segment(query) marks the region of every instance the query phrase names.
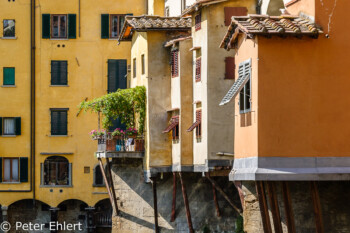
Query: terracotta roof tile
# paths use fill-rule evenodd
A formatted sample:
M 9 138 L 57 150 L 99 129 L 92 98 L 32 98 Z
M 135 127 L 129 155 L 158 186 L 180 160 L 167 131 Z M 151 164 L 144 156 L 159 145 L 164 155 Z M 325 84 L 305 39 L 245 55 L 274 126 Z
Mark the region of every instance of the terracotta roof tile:
M 168 30 L 183 31 L 187 31 L 191 29 L 192 22 L 190 17 L 167 17 L 153 16 L 144 15 L 140 16 L 126 16 L 124 25 L 119 37 L 119 41 L 126 40 L 130 40 L 132 35 L 132 31 L 148 31 L 153 30 L 164 31 Z
M 304 36 L 310 36 L 313 38 L 318 38 L 319 33 L 323 33 L 315 24 L 303 18 L 296 16 L 285 15 L 279 16 L 255 15 L 251 15 L 247 16 L 242 16 L 232 17 L 232 20 L 227 32 L 220 46 L 220 47 L 228 50 L 235 46 L 237 42 L 238 35 L 242 33 L 246 34 L 248 38 L 253 38 L 254 35 L 258 35 L 271 36 L 273 35 L 286 36 L 290 35 L 298 37 Z

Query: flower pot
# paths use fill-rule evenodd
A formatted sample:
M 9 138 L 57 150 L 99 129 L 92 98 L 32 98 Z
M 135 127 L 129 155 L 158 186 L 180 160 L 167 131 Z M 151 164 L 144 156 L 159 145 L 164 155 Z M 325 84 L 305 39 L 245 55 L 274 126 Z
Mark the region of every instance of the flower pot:
M 113 137 L 115 138 L 114 139 L 118 140 L 122 140 L 123 139 L 123 135 L 117 135 Z
M 134 139 L 138 136 L 135 134 L 131 135 L 127 135 L 128 138 L 134 138 Z

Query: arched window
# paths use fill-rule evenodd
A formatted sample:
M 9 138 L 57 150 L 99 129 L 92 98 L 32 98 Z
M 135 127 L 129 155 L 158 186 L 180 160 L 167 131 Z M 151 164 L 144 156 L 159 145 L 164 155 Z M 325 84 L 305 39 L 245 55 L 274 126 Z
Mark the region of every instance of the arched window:
M 53 156 L 48 158 L 47 158 L 42 166 L 42 183 L 43 185 L 56 186 L 56 185 L 61 186 L 66 186 L 71 185 L 71 165 L 66 158 L 58 156 Z
M 93 186 L 105 186 L 105 184 L 101 170 L 100 165 L 96 165 L 94 169 L 94 175 Z

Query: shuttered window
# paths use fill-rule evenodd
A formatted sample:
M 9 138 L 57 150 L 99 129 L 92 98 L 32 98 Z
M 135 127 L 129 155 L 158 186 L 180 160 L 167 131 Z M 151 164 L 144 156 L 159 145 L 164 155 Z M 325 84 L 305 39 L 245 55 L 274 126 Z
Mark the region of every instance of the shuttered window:
M 240 105 L 240 113 L 246 113 L 251 111 L 251 61 L 250 59 L 246 61 L 241 63 L 239 67 L 240 72 L 244 74 L 243 76 L 247 76 L 249 77 L 248 80 L 240 92 L 239 107 Z
M 101 17 L 101 38 L 103 39 L 114 38 L 118 38 L 120 34 L 124 24 L 125 20 L 125 16 L 129 16 L 134 14 L 102 14 Z
M 136 64 L 136 58 L 134 58 L 133 61 L 133 78 L 136 78 L 136 72 L 137 70 L 136 67 L 137 69 Z
M 195 18 L 195 30 L 197 31 L 201 29 L 201 13 L 200 13 L 196 15 Z
M 145 55 L 143 54 L 141 55 L 142 69 L 142 74 L 145 74 Z
M 197 82 L 201 81 L 201 57 L 200 57 L 196 59 L 195 75 L 195 81 Z
M 171 56 L 172 56 L 171 65 L 171 71 L 172 77 L 178 77 L 179 73 L 179 51 L 177 50 L 173 50 Z
M 5 86 L 10 85 L 8 86 L 15 85 L 15 68 L 13 67 L 4 67 L 3 70 L 3 85 Z
M 68 109 L 51 109 L 51 135 L 67 135 L 67 113 Z
M 21 117 L 0 117 L 0 131 L 2 135 L 21 135 Z
M 114 92 L 118 90 L 119 89 L 126 89 L 127 87 L 127 76 L 126 78 L 127 72 L 127 60 L 122 60 L 124 59 L 118 60 L 114 60 L 110 59 L 109 61 L 108 59 L 108 93 Z
M 47 39 L 53 38 L 60 39 L 66 39 L 64 38 L 75 39 L 76 37 L 76 27 L 77 25 L 76 14 L 56 14 L 52 15 L 48 14 L 42 14 L 42 38 Z
M 196 110 L 196 121 L 200 123 L 196 126 L 196 137 L 197 139 L 201 138 L 202 134 L 200 133 L 202 133 L 201 122 L 202 111 L 200 110 Z
M 67 79 L 67 61 L 51 61 L 51 85 L 66 85 L 68 84 Z
M 225 79 L 235 79 L 235 58 L 233 57 L 226 57 L 225 60 Z

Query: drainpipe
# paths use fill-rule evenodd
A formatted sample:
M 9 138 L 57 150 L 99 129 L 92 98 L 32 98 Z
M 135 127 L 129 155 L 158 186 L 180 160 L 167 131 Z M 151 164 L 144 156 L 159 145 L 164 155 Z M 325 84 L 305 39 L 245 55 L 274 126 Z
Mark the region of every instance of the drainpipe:
M 31 82 L 30 86 L 31 90 L 30 97 L 31 102 L 30 115 L 30 167 L 29 171 L 30 175 L 30 188 L 27 190 L 0 190 L 0 193 L 5 192 L 13 193 L 32 192 L 33 189 L 33 202 L 35 202 L 35 146 L 35 0 L 31 0 L 30 10 L 30 14 L 31 20 L 30 19 L 31 29 L 30 35 L 31 39 L 31 46 L 30 50 L 31 56 Z

